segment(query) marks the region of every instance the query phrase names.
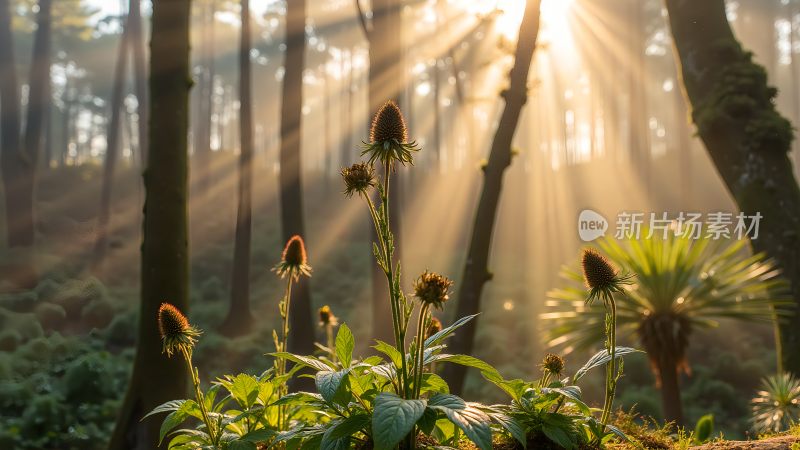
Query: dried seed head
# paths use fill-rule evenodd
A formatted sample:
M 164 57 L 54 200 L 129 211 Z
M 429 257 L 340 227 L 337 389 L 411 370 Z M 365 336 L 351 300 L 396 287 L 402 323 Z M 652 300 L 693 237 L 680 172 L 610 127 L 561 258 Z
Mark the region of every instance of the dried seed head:
M 200 333 L 200 331 L 190 325 L 186 317 L 174 306 L 168 303 L 162 303 L 158 311 L 158 325 L 159 331 L 162 341 L 162 350 L 169 356 L 176 352 L 184 350 L 191 351 Z
M 542 370 L 548 373 L 556 376 L 560 375 L 563 371 L 564 367 L 564 360 L 559 356 L 555 354 L 549 353 L 543 359 L 541 364 Z
M 338 318 L 333 314 L 331 308 L 327 305 L 325 305 L 318 310 L 319 318 L 319 322 L 320 326 L 324 327 L 329 326 L 334 326 L 338 325 Z
M 612 286 L 617 279 L 617 271 L 605 257 L 593 249 L 588 248 L 584 250 L 582 260 L 583 275 L 587 286 L 592 289 L 605 289 Z
M 395 142 L 401 144 L 407 142 L 407 129 L 405 121 L 401 111 L 395 102 L 390 100 L 384 104 L 381 108 L 375 115 L 373 119 L 370 131 L 370 139 L 371 143 Z
M 288 240 L 282 254 L 282 260 L 274 269 L 281 278 L 288 275 L 298 280 L 301 275 L 310 276 L 311 268 L 307 263 L 307 255 L 303 239 L 299 235 L 295 235 Z
M 347 197 L 351 197 L 355 193 L 364 193 L 370 188 L 375 186 L 376 182 L 374 176 L 374 170 L 373 166 L 363 163 L 354 163 L 351 167 L 342 169 L 341 174 L 344 180 L 346 188 L 344 192 Z
M 424 304 L 430 305 L 440 309 L 445 301 L 449 299 L 449 290 L 454 283 L 446 277 L 433 272 L 424 271 L 414 283 L 414 292 L 416 297 Z
M 442 330 L 443 328 L 441 321 L 437 318 L 431 315 L 430 321 L 426 330 L 425 337 L 426 339 L 432 336 Z

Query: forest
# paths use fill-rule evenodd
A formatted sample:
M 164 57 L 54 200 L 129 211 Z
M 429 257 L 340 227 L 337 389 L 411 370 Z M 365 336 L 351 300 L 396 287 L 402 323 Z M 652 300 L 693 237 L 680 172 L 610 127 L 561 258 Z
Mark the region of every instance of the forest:
M 0 0 L 0 450 L 279 450 L 550 449 L 800 450 L 800 145 L 795 135 L 800 119 L 800 0 Z

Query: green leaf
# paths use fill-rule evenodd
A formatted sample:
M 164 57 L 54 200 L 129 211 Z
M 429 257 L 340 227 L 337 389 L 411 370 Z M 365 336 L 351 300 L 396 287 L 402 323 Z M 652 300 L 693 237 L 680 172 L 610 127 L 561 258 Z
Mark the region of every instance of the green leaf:
M 177 400 L 171 400 L 160 405 L 156 407 L 142 418 L 141 421 L 151 416 L 159 413 L 178 410 L 184 402 L 192 400 L 181 399 Z
M 436 333 L 426 339 L 424 344 L 424 348 L 427 348 L 437 344 L 451 335 L 457 329 L 476 317 L 479 315 L 477 314 L 472 315 L 461 318 L 448 327 L 447 327 Z
M 243 408 L 248 409 L 253 406 L 258 398 L 260 389 L 258 381 L 252 375 L 244 374 L 240 374 L 231 379 L 229 383 L 224 383 L 225 387 L 230 391 L 231 395 L 238 404 Z
M 335 397 L 340 390 L 344 381 L 349 373 L 350 369 L 346 369 L 339 371 L 319 371 L 315 376 L 315 383 L 317 390 L 328 403 L 333 403 Z
M 405 400 L 392 393 L 382 392 L 375 398 L 372 425 L 372 431 L 375 450 L 392 450 L 405 436 L 410 433 L 416 423 L 422 416 L 425 410 L 426 404 L 425 400 Z
M 249 441 L 238 440 L 232 441 L 228 444 L 228 450 L 257 450 L 257 447 L 255 443 Z
M 525 448 L 527 448 L 527 441 L 525 427 L 512 417 L 499 409 L 490 407 L 482 408 L 492 420 L 500 425 L 516 440 Z
M 477 358 L 467 355 L 437 354 L 439 355 L 434 355 L 425 363 L 438 362 L 449 362 L 478 369 L 484 377 L 490 380 L 502 380 L 502 377 L 494 367 L 487 363 Z
M 364 430 L 369 427 L 370 417 L 368 414 L 358 414 L 345 418 L 327 429 L 322 438 L 320 446 L 320 450 L 345 450 L 349 449 L 350 437 Z
M 549 440 L 563 448 L 570 450 L 576 448 L 576 443 L 570 438 L 570 434 L 559 426 L 544 423 L 541 427 L 542 431 Z
M 317 358 L 302 356 L 293 354 L 286 352 L 276 352 L 268 354 L 274 357 L 286 359 L 295 363 L 312 368 L 318 371 L 335 369 L 336 367 Z
M 571 402 L 577 406 L 582 413 L 588 415 L 590 414 L 590 410 L 589 406 L 584 403 L 581 398 L 581 391 L 580 387 L 576 386 L 565 386 L 561 388 L 543 388 L 541 393 L 546 394 L 550 392 L 555 392 L 560 394 L 568 398 Z
M 268 441 L 277 435 L 277 433 L 275 430 L 264 428 L 252 431 L 240 437 L 240 440 L 242 440 L 256 443 Z
M 395 367 L 400 368 L 402 363 L 402 356 L 400 352 L 394 346 L 387 343 L 383 341 L 377 340 L 376 344 L 373 348 L 382 353 L 388 356 L 389 358 L 395 366 Z
M 197 409 L 197 403 L 193 400 L 186 400 L 180 403 L 180 407 L 166 416 L 160 428 L 159 437 L 159 446 L 166 435 L 173 429 L 185 421 L 191 414 L 192 409 Z
M 284 396 L 272 403 L 267 406 L 275 406 L 293 404 L 301 404 L 314 402 L 318 402 L 323 403 L 323 398 L 319 394 L 303 392 L 297 392 L 293 393 L 290 393 Z
M 438 375 L 434 373 L 424 373 L 421 385 L 420 393 L 428 392 L 432 392 L 449 393 L 449 387 L 445 380 Z
M 436 394 L 429 399 L 428 404 L 429 408 L 435 409 L 444 413 L 448 419 L 461 429 L 467 437 L 471 440 L 482 450 L 490 450 L 492 446 L 491 430 L 490 425 L 491 420 L 488 415 L 476 407 L 466 403 L 463 399 L 451 394 Z
M 696 424 L 695 429 L 693 436 L 694 440 L 699 444 L 704 443 L 710 439 L 714 429 L 714 414 L 706 414 L 699 419 Z
M 597 367 L 603 366 L 611 360 L 611 355 L 605 349 L 598 352 L 587 361 L 574 375 L 572 381 L 574 383 L 585 375 L 591 370 Z M 634 353 L 643 353 L 642 351 L 633 348 L 617 346 L 615 350 L 616 358 L 620 358 L 626 355 Z
M 345 367 L 350 367 L 354 346 L 355 345 L 354 338 L 350 329 L 344 322 L 339 327 L 335 340 L 335 349 L 336 355 L 340 363 Z

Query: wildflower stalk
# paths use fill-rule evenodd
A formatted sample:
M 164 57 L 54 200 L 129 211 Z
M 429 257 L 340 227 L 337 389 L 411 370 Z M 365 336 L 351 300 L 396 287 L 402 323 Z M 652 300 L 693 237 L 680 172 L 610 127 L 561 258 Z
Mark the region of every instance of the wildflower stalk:
M 198 370 L 193 366 L 192 359 L 192 351 L 190 347 L 181 346 L 180 351 L 186 363 L 191 376 L 195 394 L 196 401 L 199 407 L 203 421 L 207 429 L 210 441 L 216 445 L 219 443 L 219 437 L 217 434 L 215 425 L 211 420 L 207 410 L 203 393 L 201 389 L 199 374 Z
M 414 367 L 415 371 L 414 382 L 414 389 L 413 398 L 419 398 L 421 391 L 421 386 L 423 373 L 424 351 L 424 343 L 426 326 L 425 326 L 429 312 L 430 306 L 429 304 L 423 304 L 420 309 L 418 319 L 418 325 L 416 341 L 416 351 Z
M 278 352 L 286 352 L 287 348 L 289 328 L 289 311 L 292 288 L 293 277 L 289 276 L 287 282 L 284 299 L 280 304 L 279 309 L 282 320 L 282 329 L 281 340 L 275 344 Z M 287 405 L 280 405 L 277 421 L 278 429 L 282 431 L 286 423 Z M 276 361 L 276 377 L 280 378 L 286 374 L 286 359 L 279 357 Z M 288 393 L 286 383 L 281 383 L 279 389 L 279 399 Z
M 606 295 L 604 299 L 605 309 L 606 307 L 605 321 L 607 340 L 606 346 L 611 358 L 606 365 L 606 381 L 604 405 L 601 417 L 601 423 L 606 426 L 610 420 L 617 383 L 622 371 L 617 369 L 616 354 L 616 303 L 612 295 Z

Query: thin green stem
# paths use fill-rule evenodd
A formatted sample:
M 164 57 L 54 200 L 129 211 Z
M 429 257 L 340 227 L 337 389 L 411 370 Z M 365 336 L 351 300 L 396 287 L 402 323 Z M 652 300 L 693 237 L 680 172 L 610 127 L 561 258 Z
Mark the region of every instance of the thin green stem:
M 610 361 L 606 364 L 606 384 L 604 405 L 601 420 L 602 425 L 607 425 L 610 419 L 615 394 L 618 375 L 617 373 L 616 354 L 616 303 L 611 294 L 608 294 L 605 299 L 606 307 L 606 318 L 607 350 L 611 357 Z
M 190 372 L 195 392 L 196 401 L 200 409 L 202 418 L 207 428 L 209 437 L 212 443 L 216 444 L 218 443 L 217 438 L 216 428 L 211 421 L 205 404 L 204 397 L 200 384 L 199 373 L 193 366 L 192 359 L 191 350 L 181 345 L 181 352 Z
M 415 365 L 414 366 L 415 372 L 413 398 L 417 399 L 420 395 L 423 371 L 424 353 L 424 340 L 425 324 L 430 306 L 427 304 L 423 304 L 420 310 L 418 318 L 418 325 L 416 342 L 417 342 Z
M 285 296 L 281 310 L 282 320 L 282 332 L 279 351 L 284 352 L 288 351 L 289 315 L 293 277 L 291 272 L 288 277 Z M 287 405 L 279 405 L 278 422 L 278 428 L 281 432 L 287 423 Z M 278 363 L 276 377 L 281 377 L 286 374 L 286 359 L 281 358 Z M 288 393 L 287 385 L 284 382 L 279 389 L 279 396 L 282 397 Z
M 333 324 L 329 323 L 325 325 L 326 333 L 327 345 L 331 352 L 331 357 L 333 362 L 335 363 L 337 359 L 334 340 L 333 335 Z

